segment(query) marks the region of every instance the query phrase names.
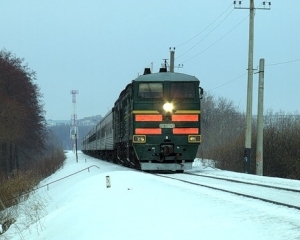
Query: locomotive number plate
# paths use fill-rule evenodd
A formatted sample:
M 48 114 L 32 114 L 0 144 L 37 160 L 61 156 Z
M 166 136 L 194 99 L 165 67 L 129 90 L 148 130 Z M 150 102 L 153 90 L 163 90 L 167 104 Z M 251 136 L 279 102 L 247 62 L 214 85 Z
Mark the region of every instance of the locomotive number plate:
M 159 124 L 159 127 L 162 128 L 175 128 L 175 124 Z

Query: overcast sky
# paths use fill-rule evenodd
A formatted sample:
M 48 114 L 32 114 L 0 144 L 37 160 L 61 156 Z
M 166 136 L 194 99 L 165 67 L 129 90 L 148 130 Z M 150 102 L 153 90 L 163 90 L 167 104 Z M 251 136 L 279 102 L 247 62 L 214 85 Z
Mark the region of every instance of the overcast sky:
M 5 0 L 0 2 L 0 47 L 14 53 L 17 57 L 24 58 L 29 67 L 37 73 L 37 83 L 43 96 L 44 108 L 46 112 L 46 119 L 65 120 L 71 119 L 73 110 L 71 90 L 78 90 L 77 101 L 77 118 L 98 115 L 104 116 L 113 105 L 119 94 L 128 83 L 142 73 L 144 68 L 153 66 L 155 73 L 165 58 L 169 59 L 169 47 L 176 47 L 175 58 L 175 65 L 183 64 L 183 68 L 178 68 L 174 70 L 197 76 L 204 90 L 216 97 L 224 97 L 233 101 L 240 111 L 246 111 L 249 22 L 249 10 L 234 9 L 233 0 L 179 0 L 80 0 L 27 0 Z M 284 111 L 290 113 L 300 112 L 299 101 L 300 79 L 300 27 L 300 0 L 272 0 L 271 10 L 256 10 L 255 21 L 254 68 L 258 67 L 260 58 L 265 58 L 265 110 Z M 256 114 L 257 108 L 258 74 L 254 74 L 253 91 L 253 113 Z M 263 1 L 255 0 L 255 6 L 261 9 Z M 241 7 L 249 7 L 249 0 L 244 0 Z

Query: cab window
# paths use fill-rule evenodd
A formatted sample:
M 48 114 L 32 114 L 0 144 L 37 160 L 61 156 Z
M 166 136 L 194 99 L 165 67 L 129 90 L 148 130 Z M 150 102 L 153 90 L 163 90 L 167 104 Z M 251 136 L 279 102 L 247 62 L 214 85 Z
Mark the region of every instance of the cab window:
M 173 98 L 194 98 L 195 96 L 195 87 L 194 83 L 188 83 L 184 82 L 180 83 L 181 82 L 177 83 L 171 83 L 170 90 L 170 97 Z
M 163 87 L 162 83 L 140 83 L 139 86 L 138 92 L 138 96 L 142 98 L 162 98 L 163 96 Z

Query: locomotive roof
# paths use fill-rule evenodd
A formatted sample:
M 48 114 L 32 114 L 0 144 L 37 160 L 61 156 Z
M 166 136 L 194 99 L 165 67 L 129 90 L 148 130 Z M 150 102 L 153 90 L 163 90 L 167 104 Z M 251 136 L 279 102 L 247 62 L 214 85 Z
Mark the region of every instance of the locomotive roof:
M 166 72 L 161 72 L 157 73 L 153 73 L 139 76 L 139 77 L 132 81 L 143 81 L 147 82 L 156 81 L 199 81 L 199 79 L 198 79 L 194 76 L 182 73 Z

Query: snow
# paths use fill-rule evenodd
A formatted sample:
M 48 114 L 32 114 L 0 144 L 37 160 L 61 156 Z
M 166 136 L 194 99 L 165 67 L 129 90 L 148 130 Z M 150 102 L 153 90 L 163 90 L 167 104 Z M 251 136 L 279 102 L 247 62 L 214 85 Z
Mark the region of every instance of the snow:
M 192 239 L 265 239 L 300 239 L 300 214 L 298 210 L 243 197 L 164 178 L 130 169 L 90 157 L 79 152 L 77 164 L 74 152 L 67 152 L 67 159 L 64 167 L 42 182 L 40 186 L 46 185 L 38 190 L 29 199 L 42 199 L 44 208 L 38 220 L 21 232 L 22 223 L 26 218 L 22 214 L 3 236 L 9 239 L 28 239 L 32 240 L 49 239 L 61 240 L 72 239 Z M 192 171 L 205 174 L 273 184 L 294 187 L 300 187 L 299 181 L 249 175 L 229 172 L 202 166 L 197 159 Z M 52 182 L 93 165 L 89 170 L 85 170 L 56 182 Z M 106 187 L 106 176 L 110 176 L 111 188 Z

